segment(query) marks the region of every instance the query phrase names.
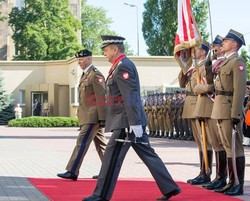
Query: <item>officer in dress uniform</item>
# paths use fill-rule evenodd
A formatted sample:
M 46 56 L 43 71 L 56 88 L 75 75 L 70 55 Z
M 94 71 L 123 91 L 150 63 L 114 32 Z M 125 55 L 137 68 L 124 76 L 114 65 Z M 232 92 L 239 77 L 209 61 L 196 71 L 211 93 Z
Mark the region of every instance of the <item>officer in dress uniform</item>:
M 207 136 L 207 138 L 215 152 L 216 162 L 216 176 L 214 180 L 210 183 L 202 185 L 205 188 L 212 190 L 224 187 L 226 184 L 227 175 L 226 168 L 227 164 L 226 159 L 226 153 L 223 147 L 221 139 L 219 133 L 216 120 L 211 119 L 211 114 L 213 107 L 213 93 L 214 89 L 213 85 L 206 79 L 206 73 L 205 66 L 207 66 L 207 61 L 210 61 L 210 54 L 209 54 L 205 63 L 200 69 L 201 83 L 196 85 L 194 89 L 194 93 L 199 94 L 197 101 L 194 113 L 194 115 L 201 119 L 205 122 L 205 129 Z M 213 50 L 217 50 L 213 56 L 215 58 L 217 54 L 220 56 L 220 47 L 222 42 L 222 38 L 218 35 L 213 42 Z M 208 161 L 210 170 L 212 170 L 212 150 L 208 150 Z
M 225 54 L 225 60 L 220 64 L 215 81 L 215 92 L 216 94 L 213 108 L 211 118 L 218 120 L 219 128 L 221 132 L 221 136 L 223 145 L 227 155 L 228 167 L 228 171 L 229 183 L 223 188 L 214 190 L 217 192 L 223 193 L 227 195 L 242 195 L 243 193 L 244 178 L 245 164 L 245 158 L 244 149 L 242 143 L 242 131 L 243 109 L 243 102 L 246 90 L 246 65 L 243 59 L 238 55 L 238 51 L 242 45 L 245 45 L 244 36 L 240 33 L 232 29 L 231 29 L 223 40 L 221 49 Z M 232 149 L 232 132 L 234 127 L 238 132 L 235 141 L 235 151 L 237 172 L 239 184 L 235 184 L 235 176 L 233 170 L 233 162 L 232 158 L 233 154 Z
M 184 104 L 183 112 L 182 114 L 182 118 L 186 118 L 191 120 L 191 125 L 193 133 L 194 138 L 197 145 L 198 145 L 200 162 L 200 172 L 198 176 L 193 179 L 190 179 L 186 182 L 194 185 L 198 185 L 206 183 L 211 181 L 210 174 L 207 174 L 205 170 L 205 166 L 203 157 L 202 140 L 201 128 L 200 123 L 194 114 L 195 109 L 198 96 L 194 93 L 194 89 L 197 84 L 197 73 L 195 68 L 191 67 L 187 72 L 185 75 L 182 70 L 179 74 L 179 83 L 182 88 L 186 87 L 186 98 Z M 195 49 L 195 56 L 198 62 L 198 66 L 200 70 L 204 65 L 206 56 L 210 48 L 208 43 L 204 42 L 199 47 Z M 212 153 L 212 149 L 211 145 L 207 142 L 207 147 L 208 153 Z
M 167 200 L 171 197 L 180 193 L 181 190 L 173 180 L 162 161 L 154 151 L 149 143 L 147 134 L 145 132 L 145 128 L 147 124 L 145 113 L 140 103 L 140 87 L 139 78 L 136 67 L 132 61 L 125 56 L 124 52 L 123 37 L 115 36 L 102 36 L 103 42 L 103 47 L 104 54 L 112 65 L 106 81 L 107 91 L 107 98 L 112 97 L 116 100 L 120 99 L 119 106 L 115 100 L 114 103 L 107 106 L 106 124 L 106 131 L 113 133 L 108 143 L 105 153 L 104 160 L 98 179 L 97 185 L 92 196 L 82 199 L 85 201 L 99 201 L 110 200 L 112 196 L 122 164 L 127 152 L 131 146 L 146 165 L 147 165 L 163 195 L 159 200 Z M 120 142 L 116 140 L 126 140 L 126 139 L 132 142 Z
M 76 58 L 78 59 L 78 63 L 83 70 L 83 73 L 79 85 L 79 105 L 78 112 L 79 122 L 82 126 L 79 134 L 77 140 L 76 145 L 74 149 L 71 157 L 68 163 L 66 168 L 67 172 L 65 173 L 57 174 L 57 176 L 66 179 L 77 180 L 82 162 L 85 155 L 86 154 L 92 140 L 94 140 L 95 146 L 101 161 L 103 161 L 103 157 L 106 146 L 106 140 L 104 136 L 103 128 L 105 125 L 105 81 L 104 77 L 98 69 L 93 66 L 92 61 L 92 53 L 87 48 L 76 53 Z M 92 177 L 96 179 L 96 176 Z

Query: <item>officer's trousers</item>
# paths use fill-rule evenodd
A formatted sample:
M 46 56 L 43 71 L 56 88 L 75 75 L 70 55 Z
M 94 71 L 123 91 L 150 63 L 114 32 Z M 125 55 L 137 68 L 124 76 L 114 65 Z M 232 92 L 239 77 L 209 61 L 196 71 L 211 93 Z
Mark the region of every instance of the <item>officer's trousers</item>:
M 221 130 L 221 137 L 223 146 L 226 152 L 228 158 L 231 158 L 232 156 L 232 124 L 231 119 L 227 119 L 225 120 L 218 120 L 219 126 L 219 127 Z M 243 137 L 242 130 L 242 122 L 239 122 L 237 126 L 237 130 L 238 132 L 236 136 L 235 147 L 236 153 L 236 157 L 240 157 L 244 156 L 244 150 L 242 141 Z
M 106 200 L 110 200 L 112 196 L 117 180 L 123 161 L 131 145 L 137 154 L 149 169 L 157 184 L 162 194 L 165 194 L 170 192 L 178 187 L 171 177 L 162 161 L 150 145 L 144 128 L 143 138 L 136 138 L 136 142 L 145 142 L 149 144 L 131 143 L 127 143 L 117 142 L 116 139 L 124 139 L 128 136 L 129 139 L 134 142 L 135 140 L 135 137 L 133 133 L 125 133 L 125 129 L 120 129 L 118 130 L 114 130 L 112 135 L 109 141 L 104 155 L 104 159 L 102 165 L 101 170 L 98 177 L 98 182 L 93 194 L 102 198 Z
M 79 170 L 81 166 L 83 159 L 87 152 L 91 142 L 94 140 L 95 146 L 98 154 L 102 162 L 103 160 L 104 153 L 106 146 L 106 140 L 104 136 L 104 132 L 103 129 L 99 129 L 99 124 L 86 124 L 84 125 L 83 125 L 77 139 L 76 145 L 74 149 L 70 159 L 67 165 L 66 170 L 71 172 L 75 174 L 75 175 L 79 175 Z

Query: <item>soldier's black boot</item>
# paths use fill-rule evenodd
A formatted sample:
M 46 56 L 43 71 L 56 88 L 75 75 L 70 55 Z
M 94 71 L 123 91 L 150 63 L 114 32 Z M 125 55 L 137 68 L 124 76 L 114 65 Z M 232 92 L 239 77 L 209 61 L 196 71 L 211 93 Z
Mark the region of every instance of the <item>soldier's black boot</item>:
M 196 178 L 188 180 L 187 183 L 189 183 L 193 185 L 199 185 L 207 183 L 211 181 L 210 174 L 211 176 L 212 166 L 212 158 L 213 152 L 214 151 L 210 150 L 208 152 L 207 150 L 208 157 L 208 161 L 210 172 L 211 173 L 206 173 L 205 168 L 205 164 L 203 159 L 203 155 L 202 151 L 199 152 L 200 158 L 200 163 L 201 169 L 200 173 Z
M 237 173 L 238 175 L 239 184 L 234 184 L 228 191 L 224 192 L 225 195 L 234 196 L 239 195 L 243 195 L 244 191 L 243 192 L 244 180 L 245 164 L 245 156 L 241 156 L 243 157 L 237 157 L 236 160 Z
M 232 158 L 227 158 L 227 163 L 228 173 L 229 181 L 227 185 L 221 188 L 215 189 L 214 192 L 221 193 L 223 193 L 227 191 L 231 188 L 233 187 L 234 183 L 234 175 L 233 171 Z
M 167 130 L 164 135 L 164 138 L 168 138 L 169 132 Z
M 179 135 L 179 133 L 177 131 L 176 133 L 173 137 L 173 139 L 178 139 Z
M 216 160 L 216 176 L 214 180 L 211 183 L 202 185 L 202 187 L 207 188 L 205 189 L 212 190 L 222 188 L 225 186 L 226 186 L 227 172 L 227 163 L 226 152 L 224 151 L 218 151 L 220 152 L 215 152 Z
M 180 132 L 180 134 L 178 138 L 176 139 L 181 140 L 183 138 L 184 134 L 183 132 Z
M 173 132 L 170 132 L 169 139 L 173 139 Z
M 152 137 L 157 138 L 159 135 L 159 131 L 156 131 L 154 136 Z

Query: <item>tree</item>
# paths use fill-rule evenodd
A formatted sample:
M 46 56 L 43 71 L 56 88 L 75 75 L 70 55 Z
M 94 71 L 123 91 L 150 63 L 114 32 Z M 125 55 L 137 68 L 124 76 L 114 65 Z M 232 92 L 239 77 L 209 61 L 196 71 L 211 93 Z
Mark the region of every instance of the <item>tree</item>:
M 110 29 L 110 25 L 113 21 L 111 19 L 106 17 L 106 12 L 103 8 L 99 7 L 95 7 L 87 4 L 86 0 L 82 0 L 82 30 L 81 34 L 82 42 L 83 47 L 84 47 L 93 52 L 93 54 L 97 55 L 101 55 L 102 54 L 101 45 L 102 41 L 101 39 L 101 35 L 117 35 L 115 32 Z M 125 44 L 125 52 L 129 55 L 133 55 L 133 51 L 130 50 L 130 46 L 126 42 Z
M 145 10 L 143 16 L 143 20 L 142 29 L 144 38 L 147 45 L 149 47 L 147 51 L 150 55 L 173 55 L 175 35 L 177 28 L 177 0 L 149 0 L 144 4 Z M 208 12 L 207 0 L 192 0 L 192 5 L 194 16 L 200 31 L 204 39 L 208 39 L 208 35 L 206 31 L 206 24 Z
M 9 122 L 8 121 L 14 118 L 13 106 L 12 102 L 14 101 L 10 98 L 10 95 L 6 93 L 3 89 L 3 78 L 0 71 L 0 125 L 5 125 Z
M 242 49 L 241 53 L 241 57 L 245 60 L 247 69 L 247 80 L 250 80 L 250 54 L 247 53 L 250 53 L 250 52 L 248 52 L 244 49 Z
M 78 42 L 77 32 L 81 27 L 80 23 L 69 10 L 69 5 L 68 0 L 25 0 L 25 8 L 19 9 L 14 7 L 9 16 L 10 17 L 9 22 L 13 30 L 13 37 L 18 54 L 13 58 L 16 60 L 50 60 L 65 59 L 72 56 L 81 48 Z
M 0 14 L 0 21 L 3 21 L 5 19 L 4 15 L 3 17 L 1 11 Z M 0 5 L 1 3 L 2 2 L 7 1 L 5 0 L 0 0 Z

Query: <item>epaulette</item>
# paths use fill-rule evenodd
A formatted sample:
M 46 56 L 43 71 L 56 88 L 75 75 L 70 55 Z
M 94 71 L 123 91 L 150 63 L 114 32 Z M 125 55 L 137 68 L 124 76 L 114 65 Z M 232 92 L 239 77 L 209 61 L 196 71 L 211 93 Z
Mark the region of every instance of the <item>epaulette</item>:
M 94 72 L 97 72 L 98 70 L 95 66 L 93 69 Z

